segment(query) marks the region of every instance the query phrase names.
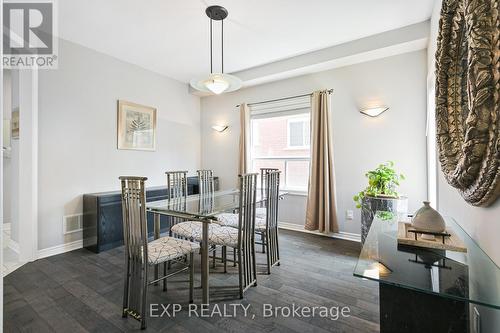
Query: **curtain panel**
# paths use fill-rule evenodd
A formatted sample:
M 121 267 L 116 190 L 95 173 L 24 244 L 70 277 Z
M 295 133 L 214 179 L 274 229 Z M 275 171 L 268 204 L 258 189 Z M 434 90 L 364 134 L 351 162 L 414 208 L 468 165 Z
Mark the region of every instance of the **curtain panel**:
M 317 91 L 312 94 L 311 101 L 311 163 L 309 179 L 305 230 L 318 230 L 326 233 L 335 232 L 339 231 L 336 211 L 335 194 L 334 168 L 333 161 L 333 148 L 332 135 L 330 123 L 330 95 L 328 91 Z
M 240 127 L 239 150 L 239 165 L 238 169 L 239 175 L 243 175 L 243 174 L 247 173 L 249 159 L 248 156 L 248 147 L 250 143 L 250 111 L 248 106 L 245 102 L 240 105 Z

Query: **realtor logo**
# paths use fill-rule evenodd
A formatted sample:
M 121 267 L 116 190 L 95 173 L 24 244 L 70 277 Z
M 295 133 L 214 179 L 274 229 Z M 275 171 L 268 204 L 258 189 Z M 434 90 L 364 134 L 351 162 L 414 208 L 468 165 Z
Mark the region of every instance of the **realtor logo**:
M 2 63 L 7 68 L 45 68 L 52 69 L 57 68 L 57 39 L 55 36 L 55 4 L 53 0 L 38 0 L 34 1 L 3 1 L 3 46 Z

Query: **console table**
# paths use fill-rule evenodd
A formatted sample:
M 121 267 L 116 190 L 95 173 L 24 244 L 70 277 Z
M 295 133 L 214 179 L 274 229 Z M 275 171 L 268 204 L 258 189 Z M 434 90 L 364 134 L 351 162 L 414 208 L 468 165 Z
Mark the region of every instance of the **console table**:
M 83 195 L 83 246 L 89 250 L 97 253 L 104 251 L 123 245 L 122 209 L 121 198 L 121 191 L 112 191 L 110 192 L 92 193 Z M 146 188 L 146 202 L 163 200 L 168 198 L 166 186 L 158 186 Z M 188 195 L 199 193 L 198 181 L 198 177 L 188 177 Z M 152 237 L 154 230 L 154 218 L 152 213 L 147 213 L 148 234 Z M 214 186 L 215 190 L 219 190 L 219 184 L 218 177 L 214 177 Z M 168 223 L 162 223 L 163 227 L 160 232 L 166 232 Z M 168 218 L 162 217 L 162 222 Z
M 441 250 L 434 250 L 397 244 L 398 219 L 385 220 L 375 218 L 366 239 L 354 271 L 355 276 L 379 282 L 380 319 L 380 332 L 470 332 L 469 327 L 475 327 L 478 319 L 474 314 L 469 314 L 469 304 L 475 304 L 500 310 L 500 269 L 453 219 L 445 217 L 447 228 L 451 228 L 462 240 L 467 248 L 467 253 Z

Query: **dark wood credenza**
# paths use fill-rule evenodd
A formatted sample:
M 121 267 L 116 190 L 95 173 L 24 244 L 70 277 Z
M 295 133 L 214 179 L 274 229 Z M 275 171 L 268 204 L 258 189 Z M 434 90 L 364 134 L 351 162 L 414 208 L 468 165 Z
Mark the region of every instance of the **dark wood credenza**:
M 121 191 L 113 191 L 109 192 L 93 193 L 83 195 L 83 247 L 96 253 L 114 248 L 123 245 L 122 209 L 121 198 Z M 159 186 L 146 188 L 146 202 L 159 200 L 163 200 L 168 198 L 166 186 Z M 199 194 L 198 181 L 198 177 L 188 177 L 188 195 Z M 147 213 L 148 235 L 153 237 L 154 223 L 153 214 Z M 162 223 L 161 233 L 168 231 L 167 223 Z M 218 177 L 214 177 L 215 190 L 218 190 L 219 186 Z M 167 217 L 162 217 L 162 222 L 166 221 Z

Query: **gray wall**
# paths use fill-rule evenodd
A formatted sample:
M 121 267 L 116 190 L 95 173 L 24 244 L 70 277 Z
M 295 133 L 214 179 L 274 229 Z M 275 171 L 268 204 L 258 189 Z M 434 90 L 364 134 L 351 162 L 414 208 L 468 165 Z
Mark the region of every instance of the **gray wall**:
M 407 180 L 401 185 L 400 192 L 409 196 L 409 211 L 415 211 L 427 197 L 426 174 L 425 122 L 426 110 L 426 50 L 419 51 L 276 82 L 248 88 L 232 93 L 202 98 L 201 106 L 202 146 L 202 167 L 214 169 L 221 178 L 222 188 L 236 187 L 237 172 L 239 126 L 239 115 L 235 108 L 236 104 L 243 102 L 253 102 L 305 93 L 320 89 L 333 88 L 332 103 L 332 117 L 338 214 L 341 231 L 360 234 L 360 215 L 352 199 L 353 195 L 366 186 L 365 172 L 388 160 L 393 160 L 399 170 L 407 176 Z M 304 225 L 306 196 L 291 196 L 281 203 L 280 221 Z M 373 102 L 378 102 L 389 105 L 391 109 L 377 118 L 371 118 L 361 115 L 357 109 Z M 210 127 L 218 123 L 224 123 L 230 126 L 228 131 L 221 133 L 214 132 Z M 345 220 L 346 209 L 352 209 L 355 213 L 353 221 Z
M 39 231 L 38 248 L 42 249 L 81 239 L 80 233 L 63 236 L 62 221 L 64 215 L 82 214 L 82 194 L 119 189 L 118 176 L 123 175 L 139 175 L 148 177 L 148 186 L 165 184 L 164 171 L 171 169 L 185 169 L 193 172 L 200 167 L 200 98 L 188 94 L 187 85 L 75 44 L 60 39 L 59 50 L 59 69 L 40 71 L 39 82 Z M 141 104 L 156 107 L 158 111 L 157 148 L 155 152 L 120 150 L 116 148 L 117 99 L 122 99 Z

